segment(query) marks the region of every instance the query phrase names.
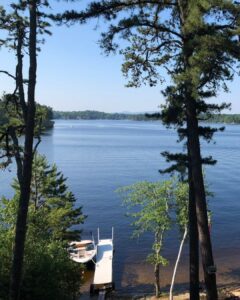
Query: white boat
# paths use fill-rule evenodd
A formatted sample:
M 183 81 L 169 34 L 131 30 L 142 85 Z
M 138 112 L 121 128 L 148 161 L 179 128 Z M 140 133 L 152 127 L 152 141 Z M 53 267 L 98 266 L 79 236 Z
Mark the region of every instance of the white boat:
M 94 259 L 96 255 L 97 251 L 97 247 L 94 242 L 94 240 L 84 240 L 80 241 L 74 241 L 69 244 L 70 247 L 68 249 L 69 255 L 70 253 L 70 258 L 74 261 L 80 263 L 84 263 L 92 262 Z

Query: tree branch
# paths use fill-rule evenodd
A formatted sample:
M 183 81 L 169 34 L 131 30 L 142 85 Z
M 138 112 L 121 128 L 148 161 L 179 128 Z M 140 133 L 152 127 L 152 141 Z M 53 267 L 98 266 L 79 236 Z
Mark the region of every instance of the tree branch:
M 4 70 L 0 70 L 0 73 L 3 73 L 15 80 L 16 80 L 16 77 L 8 72 Z
M 16 129 L 14 127 L 10 127 L 9 129 L 9 133 L 12 139 L 13 143 L 13 147 L 15 160 L 17 165 L 17 172 L 18 180 L 20 185 L 20 187 L 23 180 L 23 168 L 22 161 L 20 153 L 20 149 L 18 139 L 16 133 Z
M 33 152 L 33 157 L 35 155 L 38 147 L 41 142 L 41 137 L 39 134 L 37 137 L 37 142 L 34 147 Z

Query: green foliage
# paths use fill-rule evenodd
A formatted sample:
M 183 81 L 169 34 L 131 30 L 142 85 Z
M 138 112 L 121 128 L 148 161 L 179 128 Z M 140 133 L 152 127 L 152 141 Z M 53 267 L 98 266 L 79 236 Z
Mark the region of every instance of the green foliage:
M 56 166 L 49 166 L 45 158 L 41 156 L 37 155 L 34 162 L 31 189 L 31 197 L 28 218 L 28 228 L 25 247 L 23 278 L 23 282 L 21 292 L 21 299 L 42 299 L 73 299 L 78 294 L 81 280 L 81 273 L 82 267 L 78 264 L 70 260 L 67 250 L 67 242 L 71 239 L 79 238 L 79 230 L 72 228 L 74 226 L 78 226 L 83 222 L 85 218 L 82 213 L 81 207 L 75 208 L 75 204 L 76 200 L 71 192 L 69 192 L 65 182 L 67 180 L 57 170 Z M 14 197 L 10 200 L 3 198 L 0 201 L 0 255 L 1 259 L 0 270 L 0 299 L 8 299 L 9 275 L 11 263 L 11 256 L 14 239 L 17 209 L 19 196 L 19 188 L 16 180 L 13 185 L 16 192 Z
M 173 178 L 172 180 L 161 182 L 149 182 L 145 181 L 121 188 L 118 191 L 123 199 L 123 203 L 127 209 L 127 215 L 133 219 L 132 225 L 134 228 L 133 237 L 138 237 L 146 232 L 150 233 L 154 236 L 152 244 L 152 252 L 148 255 L 146 261 L 154 265 L 155 283 L 155 287 L 156 295 L 158 296 L 160 292 L 159 276 L 160 272 L 160 266 L 166 266 L 169 262 L 162 254 L 164 243 L 164 238 L 168 230 L 170 230 L 173 223 L 177 223 L 178 226 L 181 233 L 187 230 L 188 226 L 188 183 L 180 182 Z
M 12 161 L 12 156 L 17 160 L 18 176 L 21 174 L 21 164 L 22 148 L 18 138 L 26 133 L 27 123 L 27 115 L 30 110 L 30 102 L 33 101 L 30 116 L 34 117 L 34 136 L 40 142 L 40 136 L 44 130 L 53 127 L 52 114 L 52 108 L 42 105 L 36 104 L 33 96 L 29 97 L 31 88 L 35 89 L 35 82 L 24 78 L 24 71 L 25 59 L 30 53 L 30 37 L 29 33 L 30 29 L 30 19 L 26 11 L 29 7 L 26 1 L 19 0 L 11 3 L 6 11 L 5 7 L 0 7 L 0 29 L 3 37 L 0 41 L 0 49 L 5 48 L 12 52 L 16 58 L 16 69 L 11 71 L 5 70 L 0 70 L 0 73 L 12 79 L 15 87 L 14 91 L 2 95 L 0 101 L 0 159 L 0 167 L 5 169 Z M 50 34 L 49 30 L 50 24 L 46 21 L 47 15 L 40 12 L 40 8 L 49 6 L 48 1 L 41 1 L 37 3 L 39 15 L 38 16 L 36 32 L 36 40 L 37 52 L 41 49 L 37 46 L 45 41 L 40 37 L 44 34 Z M 29 66 L 29 71 L 33 71 L 35 68 Z
M 36 129 L 40 131 L 40 132 L 44 132 L 45 130 L 53 128 L 54 122 L 52 121 L 53 119 L 53 111 L 51 107 L 45 105 L 37 104 L 36 109 L 36 122 L 37 126 L 39 123 L 40 127 Z
M 183 232 L 188 225 L 189 218 L 188 217 L 189 196 L 189 188 L 187 183 L 181 182 L 176 182 L 176 186 L 173 191 L 175 200 L 176 221 L 178 225 L 181 232 Z
M 158 264 L 166 265 L 167 261 L 164 257 L 161 256 L 161 252 L 163 245 L 163 241 L 164 235 L 171 227 L 172 222 L 169 213 L 170 206 L 172 205 L 172 181 L 158 182 L 146 182 L 141 182 L 119 189 L 118 191 L 123 198 L 123 203 L 127 208 L 127 215 L 133 218 L 132 226 L 134 227 L 133 236 L 137 237 L 146 232 L 150 233 L 154 235 L 154 240 L 152 246 L 153 253 L 148 256 L 147 260 L 153 264 Z
M 10 94 L 4 94 L 0 100 L 0 126 L 1 130 L 10 126 L 22 126 L 24 125 L 24 121 L 23 116 L 19 108 L 19 101 L 18 97 Z M 37 104 L 36 111 L 36 132 L 39 132 L 39 130 L 43 131 L 46 129 L 52 128 L 53 127 L 53 123 L 52 121 L 53 117 L 53 113 L 52 108 L 45 105 L 43 105 Z
M 123 203 L 127 208 L 127 215 L 133 218 L 132 226 L 134 226 L 133 236 L 137 237 L 146 232 L 150 233 L 154 236 L 152 244 L 152 252 L 147 257 L 148 262 L 154 265 L 155 285 L 155 291 L 157 297 L 160 292 L 160 265 L 165 266 L 169 263 L 166 258 L 162 256 L 162 252 L 164 241 L 164 236 L 171 227 L 172 224 L 170 216 L 170 207 L 172 204 L 172 181 L 158 182 L 150 182 L 144 181 L 119 189 L 118 191 L 123 198 Z
M 145 181 L 143 182 L 135 183 L 135 184 L 121 188 L 117 191 L 119 192 L 123 199 L 123 203 L 127 208 L 128 212 L 127 215 L 133 217 L 135 221 L 131 224 L 134 226 L 134 236 L 138 237 L 141 234 L 145 232 L 155 232 L 156 229 L 162 230 L 170 228 L 170 219 L 168 213 L 169 205 L 172 198 L 172 181 L 160 182 L 149 182 Z
M 81 278 L 81 267 L 75 263 L 71 261 L 66 253 L 65 244 L 58 241 L 53 241 L 44 243 L 37 241 L 34 242 L 33 237 L 28 236 L 24 261 L 24 271 L 23 283 L 21 293 L 21 299 L 73 299 L 79 293 Z
M 49 166 L 45 157 L 36 154 L 34 158 L 33 165 L 30 202 L 33 203 L 29 210 L 33 209 L 35 213 L 39 215 L 40 220 L 44 219 L 44 228 L 41 229 L 48 232 L 56 239 L 67 240 L 74 240 L 79 239 L 80 231 L 73 226 L 81 224 L 84 222 L 85 217 L 82 213 L 82 207 L 76 207 L 76 199 L 71 191 L 69 191 L 66 183 L 66 179 L 60 171 L 58 171 L 56 165 Z
M 184 231 L 187 226 L 188 228 L 188 219 L 189 189 L 187 183 L 179 181 L 175 178 L 171 180 L 162 182 L 141 182 L 118 189 L 118 193 L 122 196 L 124 205 L 127 209 L 127 216 L 133 218 L 132 226 L 134 226 L 133 237 L 138 237 L 146 232 L 149 232 L 155 235 L 155 240 L 152 246 L 153 253 L 148 256 L 147 260 L 153 263 L 159 263 L 165 266 L 166 260 L 161 256 L 157 256 L 154 254 L 158 252 L 160 253 L 162 245 L 162 234 L 171 228 L 171 226 L 175 221 L 179 227 L 180 231 Z M 176 219 L 172 218 L 175 214 Z
M 12 162 L 12 158 L 18 155 L 20 159 L 22 155 L 22 146 L 20 142 L 19 138 L 24 135 L 26 126 L 24 118 L 23 113 L 20 108 L 20 101 L 18 97 L 14 95 L 10 94 L 5 94 L 0 101 L 0 155 L 0 168 L 4 168 Z M 34 136 L 38 141 L 41 141 L 40 137 L 43 132 L 48 129 L 52 128 L 54 123 L 52 122 L 53 113 L 51 108 L 43 105 L 37 104 L 36 107 L 35 125 Z
M 29 39 L 28 31 L 30 26 L 30 22 L 29 18 L 26 14 L 26 7 L 27 9 L 26 1 L 19 0 L 9 3 L 11 8 L 5 9 L 6 5 L 5 7 L 1 6 L 0 9 L 0 29 L 5 32 L 4 39 L 0 39 L 0 47 L 3 46 L 7 47 L 10 50 L 17 51 L 17 45 L 16 41 L 18 40 L 19 34 L 21 31 L 22 41 L 22 46 L 26 48 L 28 47 Z M 46 34 L 47 35 L 51 35 L 50 29 L 51 25 L 48 21 L 48 14 L 42 12 L 38 17 L 37 32 L 38 39 L 37 40 L 37 51 L 41 51 L 39 45 L 44 43 L 45 41 L 42 35 Z M 38 1 L 38 9 L 47 8 L 49 5 L 49 1 Z M 14 79 L 13 76 L 9 76 Z
M 15 158 L 18 181 L 21 188 L 18 199 L 18 209 L 15 234 L 16 234 L 14 247 L 9 251 L 13 250 L 13 254 L 9 295 L 11 299 L 20 299 L 20 291 L 22 278 L 24 278 L 23 273 L 25 249 L 25 243 L 28 223 L 27 222 L 30 193 L 32 166 L 33 158 L 41 139 L 44 111 L 43 109 L 37 110 L 35 96 L 37 64 L 37 53 L 40 49 L 38 44 L 43 42 L 41 35 L 50 33 L 48 29 L 50 25 L 47 21 L 47 15 L 44 10 L 49 6 L 49 1 L 29 1 L 19 0 L 9 2 L 7 10 L 0 8 L 0 29 L 3 37 L 0 41 L 0 46 L 6 47 L 9 51 L 13 51 L 16 62 L 15 68 L 9 72 L 8 70 L 0 70 L 0 72 L 10 77 L 14 82 L 14 89 L 11 94 L 4 95 L 2 100 L 5 101 L 5 108 L 9 117 L 6 124 L 3 123 L 0 129 L 0 167 L 5 168 L 12 162 L 12 158 Z M 28 70 L 28 77 L 24 79 L 25 70 Z M 36 299 L 36 295 L 32 295 L 31 299 Z M 60 294 L 64 297 L 65 291 Z M 38 140 L 33 140 L 35 136 Z
M 160 254 L 152 253 L 148 255 L 146 261 L 153 265 L 157 264 L 158 265 L 167 266 L 169 262 L 168 261 L 168 260 L 161 255 Z

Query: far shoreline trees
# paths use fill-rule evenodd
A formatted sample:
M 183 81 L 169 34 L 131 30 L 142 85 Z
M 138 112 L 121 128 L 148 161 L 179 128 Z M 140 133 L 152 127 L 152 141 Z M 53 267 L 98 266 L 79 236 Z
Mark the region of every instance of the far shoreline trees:
M 58 120 L 123 120 L 144 121 L 148 121 L 159 120 L 159 116 L 154 117 L 151 113 L 108 113 L 100 111 L 85 110 L 83 111 L 53 111 L 53 119 Z M 209 118 L 203 115 L 202 122 L 211 123 L 238 124 L 240 124 L 240 114 L 214 114 Z

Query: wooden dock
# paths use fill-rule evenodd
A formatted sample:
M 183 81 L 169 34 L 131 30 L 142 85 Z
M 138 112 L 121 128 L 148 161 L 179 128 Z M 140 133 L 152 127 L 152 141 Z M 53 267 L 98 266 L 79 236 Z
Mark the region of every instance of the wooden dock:
M 98 231 L 98 237 L 97 252 L 94 277 L 93 282 L 93 283 L 90 288 L 90 294 L 94 294 L 98 292 L 101 299 L 105 299 L 105 293 L 110 290 L 114 289 L 113 274 L 113 255 L 114 251 L 113 242 L 113 228 L 112 230 L 112 238 L 110 239 L 100 239 L 99 230 Z

